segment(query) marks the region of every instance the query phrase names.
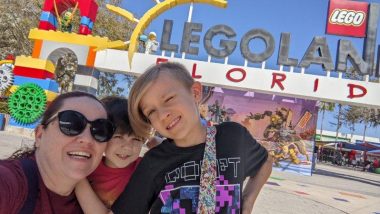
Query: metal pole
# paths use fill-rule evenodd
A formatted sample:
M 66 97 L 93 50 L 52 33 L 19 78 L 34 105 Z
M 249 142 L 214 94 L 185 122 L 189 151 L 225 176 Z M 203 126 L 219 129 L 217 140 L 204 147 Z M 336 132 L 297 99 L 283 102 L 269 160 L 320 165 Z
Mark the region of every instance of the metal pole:
M 187 22 L 191 22 L 192 18 L 193 8 L 193 1 L 190 5 L 190 8 L 189 9 Z M 185 55 L 186 55 L 184 51 L 182 54 L 182 59 L 185 59 Z

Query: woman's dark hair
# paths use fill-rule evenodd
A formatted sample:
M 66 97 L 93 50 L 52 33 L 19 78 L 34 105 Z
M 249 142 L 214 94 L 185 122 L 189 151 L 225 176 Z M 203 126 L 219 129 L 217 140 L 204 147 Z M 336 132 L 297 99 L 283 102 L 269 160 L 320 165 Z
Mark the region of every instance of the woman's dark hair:
M 115 133 L 123 134 L 127 134 L 129 135 L 133 133 L 132 127 L 131 127 L 128 115 L 128 100 L 125 98 L 114 96 L 109 96 L 102 99 L 101 100 L 101 101 L 105 107 L 110 119 L 114 124 L 116 128 L 116 132 Z
M 21 159 L 33 156 L 35 153 L 36 148 L 35 146 L 31 147 L 27 147 L 25 146 L 17 150 L 9 157 L 5 160 L 14 160 Z
M 104 106 L 94 95 L 86 93 L 87 92 L 73 91 L 75 92 L 70 92 L 63 94 L 60 95 L 55 98 L 47 108 L 42 116 L 41 122 L 40 122 L 44 129 L 46 129 L 47 125 L 45 125 L 48 120 L 55 114 L 56 114 L 61 107 L 62 107 L 64 100 L 71 98 L 83 97 L 87 97 L 91 99 L 93 99 L 97 101 Z M 32 148 L 27 147 L 19 149 L 12 154 L 8 159 L 9 160 L 21 159 L 24 158 L 32 156 L 35 152 L 36 148 L 34 145 Z

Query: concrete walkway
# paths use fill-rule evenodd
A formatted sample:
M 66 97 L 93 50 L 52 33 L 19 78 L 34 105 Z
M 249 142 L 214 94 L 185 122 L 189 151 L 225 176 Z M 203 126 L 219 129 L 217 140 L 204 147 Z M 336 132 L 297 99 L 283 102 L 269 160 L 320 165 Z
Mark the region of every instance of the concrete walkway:
M 316 214 L 338 214 L 342 213 L 365 214 L 380 214 L 380 175 L 366 172 L 357 171 L 350 169 L 323 164 L 317 164 L 317 169 L 312 176 L 305 176 L 297 175 L 292 173 L 273 170 L 272 175 L 260 194 L 254 208 L 253 213 L 264 214 L 293 214 L 297 213 Z M 26 135 L 14 134 L 4 131 L 0 131 L 0 159 L 6 158 L 16 150 L 22 146 L 29 146 L 33 145 L 33 140 L 31 135 Z
M 316 213 L 331 214 L 347 213 L 360 214 L 380 214 L 380 175 L 366 172 L 356 171 L 349 169 L 342 169 L 334 166 L 318 164 L 315 173 L 311 177 L 292 174 L 273 170 L 271 177 L 260 194 L 255 206 L 253 213 L 303 213 L 312 214 Z
M 22 135 L 6 131 L 0 131 L 0 159 L 3 159 L 8 157 L 15 151 L 20 148 L 24 146 L 32 146 L 34 142 L 32 135 Z

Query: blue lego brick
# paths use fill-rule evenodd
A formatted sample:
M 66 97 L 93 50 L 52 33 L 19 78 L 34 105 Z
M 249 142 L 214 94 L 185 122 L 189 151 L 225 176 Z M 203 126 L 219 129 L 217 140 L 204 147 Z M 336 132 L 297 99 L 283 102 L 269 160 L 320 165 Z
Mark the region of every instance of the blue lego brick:
M 90 18 L 86 17 L 87 16 L 82 16 L 81 19 L 80 24 L 82 25 L 86 25 L 91 31 L 93 27 L 93 23 Z
M 46 11 L 42 11 L 40 18 L 40 21 L 44 21 L 48 22 L 57 28 L 58 28 L 58 25 L 57 20 L 54 14 L 51 13 Z
M 33 123 L 29 124 L 22 124 L 18 122 L 12 117 L 11 117 L 9 121 L 8 126 L 11 126 L 23 128 L 35 129 L 40 123 L 40 119 Z
M 58 84 L 55 80 L 49 79 L 41 79 L 26 77 L 19 76 L 15 76 L 14 81 L 14 85 L 18 86 L 22 85 L 26 83 L 33 83 L 38 85 L 45 90 L 48 90 L 53 92 L 58 93 Z

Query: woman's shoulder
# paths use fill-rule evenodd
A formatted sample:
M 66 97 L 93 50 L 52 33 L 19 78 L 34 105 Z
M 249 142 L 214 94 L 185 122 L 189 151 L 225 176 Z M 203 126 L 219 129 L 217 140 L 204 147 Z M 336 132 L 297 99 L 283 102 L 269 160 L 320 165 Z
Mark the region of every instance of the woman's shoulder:
M 7 176 L 16 175 L 22 175 L 24 174 L 23 171 L 20 160 L 0 160 L 0 173 L 3 177 L 3 175 Z
M 1 160 L 0 163 L 0 198 L 6 200 L 0 200 L 0 210 L 3 208 L 7 208 L 10 213 L 14 213 L 11 211 L 14 209 L 19 209 L 22 204 L 22 202 L 26 197 L 26 193 L 28 192 L 27 181 L 26 176 L 22 168 L 20 160 Z

